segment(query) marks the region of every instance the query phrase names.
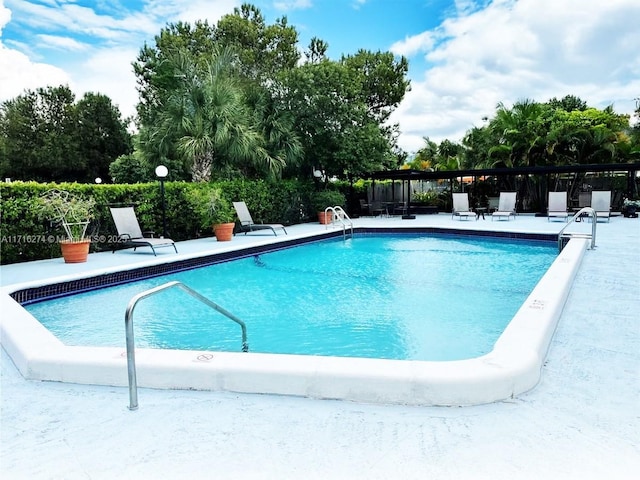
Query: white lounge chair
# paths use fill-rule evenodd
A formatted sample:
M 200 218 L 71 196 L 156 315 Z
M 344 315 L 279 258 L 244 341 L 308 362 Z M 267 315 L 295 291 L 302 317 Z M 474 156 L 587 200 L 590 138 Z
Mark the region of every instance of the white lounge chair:
M 591 191 L 591 208 L 595 209 L 596 215 L 596 219 L 598 220 L 602 218 L 609 222 L 610 218 L 611 202 L 611 191 Z
M 549 192 L 548 201 L 548 215 L 547 217 L 549 222 L 553 218 L 557 218 L 564 219 L 564 221 L 568 221 L 569 215 L 567 207 L 567 191 L 563 192 Z
M 271 230 L 275 236 L 277 236 L 276 229 L 282 229 L 286 235 L 287 233 L 285 227 L 281 224 L 256 224 L 253 220 L 246 204 L 243 200 L 239 202 L 233 202 L 233 206 L 236 211 L 240 224 L 241 231 L 245 233 L 262 230 Z
M 129 248 L 133 248 L 135 252 L 137 247 L 150 247 L 155 257 L 156 255 L 156 248 L 169 247 L 173 247 L 176 253 L 178 252 L 174 241 L 168 238 L 154 238 L 154 232 L 146 232 L 143 234 L 139 224 L 133 207 L 110 207 L 111 214 L 118 233 L 119 242 L 113 246 L 112 254 L 116 249 Z
M 511 216 L 516 217 L 516 208 L 517 192 L 500 192 L 498 208 L 496 211 L 492 212 L 492 222 L 494 218 L 505 219 L 509 220 Z
M 467 193 L 452 193 L 453 199 L 452 220 L 456 215 L 460 219 L 464 218 L 467 219 L 472 217 L 477 220 L 477 216 L 475 212 L 473 212 L 469 206 L 469 197 Z

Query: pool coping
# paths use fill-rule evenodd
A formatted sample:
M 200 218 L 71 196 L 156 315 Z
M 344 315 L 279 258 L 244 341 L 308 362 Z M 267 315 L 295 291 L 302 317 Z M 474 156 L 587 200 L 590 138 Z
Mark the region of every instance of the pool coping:
M 140 387 L 167 389 L 219 390 L 247 393 L 277 394 L 372 403 L 418 405 L 475 405 L 512 398 L 533 388 L 539 381 L 544 360 L 574 278 L 588 244 L 585 239 L 571 239 L 532 291 L 488 354 L 473 359 L 446 362 L 393 360 L 275 354 L 136 349 L 137 380 Z M 6 286 L 1 289 L 0 300 L 3 316 L 0 325 L 2 344 L 20 372 L 26 379 L 115 386 L 128 386 L 126 351 L 122 348 L 65 346 L 21 306 L 11 295 L 19 291 L 46 285 L 50 280 Z M 535 239 L 538 234 L 464 231 L 418 228 L 423 231 L 449 234 L 503 236 Z M 333 231 L 306 237 L 308 241 L 335 236 L 342 236 L 342 232 Z M 55 280 L 69 281 L 96 276 L 94 271 Z M 280 240 L 278 249 L 288 242 L 300 242 L 300 238 Z M 147 263 L 154 265 L 167 262 L 165 258 Z M 183 260 L 204 256 L 195 254 L 178 259 Z M 379 228 L 373 230 L 391 232 L 395 229 Z M 135 270 L 130 266 L 113 270 Z M 406 232 L 412 229 L 401 228 L 394 231 Z

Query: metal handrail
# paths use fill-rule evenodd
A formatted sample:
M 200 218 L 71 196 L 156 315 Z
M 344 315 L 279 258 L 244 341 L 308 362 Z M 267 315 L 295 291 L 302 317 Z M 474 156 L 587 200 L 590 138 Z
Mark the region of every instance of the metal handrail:
M 240 325 L 242 332 L 242 351 L 247 353 L 248 349 L 246 326 L 244 322 L 223 308 L 184 284 L 177 281 L 172 281 L 167 283 L 142 292 L 132 297 L 127 307 L 125 315 L 126 341 L 127 362 L 129 385 L 129 395 L 130 399 L 129 410 L 136 410 L 138 407 L 136 369 L 135 366 L 135 347 L 133 327 L 133 314 L 135 307 L 139 301 L 169 288 L 176 287 L 180 288 L 198 300 L 219 312 Z
M 597 217 L 597 213 L 593 208 L 589 207 L 583 207 L 574 215 L 560 231 L 558 235 L 558 248 L 560 252 L 562 249 L 562 238 L 566 238 L 564 232 L 569 225 L 574 222 L 581 217 L 584 213 L 588 213 L 589 215 L 593 217 L 592 226 L 592 231 L 591 236 L 587 234 L 587 238 L 591 238 L 591 249 L 595 248 L 596 233 Z M 566 235 L 570 237 L 576 234 L 573 234 L 570 233 Z M 586 234 L 582 234 L 583 237 Z
M 341 206 L 337 206 L 333 207 L 327 207 L 325 210 L 325 215 L 330 211 L 334 212 L 332 216 L 332 221 L 337 218 L 341 223 L 343 227 L 343 239 L 347 240 L 346 239 L 346 227 L 347 225 L 344 220 L 348 220 L 352 238 L 353 236 L 353 222 Z M 325 228 L 328 228 L 328 222 Z

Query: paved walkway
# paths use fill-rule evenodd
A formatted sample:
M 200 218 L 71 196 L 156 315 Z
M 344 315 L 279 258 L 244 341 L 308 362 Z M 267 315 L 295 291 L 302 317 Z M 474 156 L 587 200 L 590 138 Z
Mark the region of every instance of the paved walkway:
M 215 392 L 140 390 L 141 407 L 137 412 L 129 412 L 127 388 L 24 381 L 3 349 L 1 356 L 0 476 L 4 479 L 362 479 L 635 479 L 640 468 L 640 247 L 640 221 L 618 217 L 598 226 L 596 250 L 587 251 L 553 340 L 538 387 L 510 401 L 465 408 L 390 406 L 262 395 L 245 395 Z M 157 259 L 141 252 L 94 253 L 87 263 L 79 266 L 65 265 L 60 259 L 0 267 L 2 286 L 67 275 L 76 271 L 108 269 L 121 264 L 134 265 L 168 257 L 168 250 Z M 358 219 L 357 224 L 407 226 L 420 225 L 556 233 L 564 224 L 533 217 L 520 217 L 512 222 L 459 221 L 442 214 L 419 216 L 416 220 L 384 219 Z M 227 246 L 208 239 L 178 244 L 181 256 L 274 239 L 258 235 L 237 238 Z M 290 227 L 290 236 L 305 235 L 324 230 L 319 224 Z

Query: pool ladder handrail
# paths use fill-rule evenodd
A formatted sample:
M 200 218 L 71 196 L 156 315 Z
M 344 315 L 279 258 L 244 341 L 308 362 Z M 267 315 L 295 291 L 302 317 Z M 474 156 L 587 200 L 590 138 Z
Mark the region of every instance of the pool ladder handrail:
M 125 313 L 126 343 L 127 362 L 129 386 L 129 397 L 130 399 L 129 410 L 137 410 L 138 406 L 136 369 L 135 364 L 135 347 L 133 325 L 133 315 L 135 307 L 140 300 L 151 296 L 169 288 L 178 287 L 193 297 L 227 317 L 240 325 L 242 332 L 242 351 L 247 352 L 249 348 L 247 341 L 247 335 L 246 326 L 244 322 L 217 304 L 181 282 L 176 281 L 172 281 L 147 290 L 136 295 L 130 300 Z
M 331 211 L 332 215 L 331 226 L 336 219 L 339 220 L 342 225 L 343 231 L 343 239 L 347 240 L 346 239 L 346 233 L 347 223 L 344 223 L 346 219 L 351 232 L 350 234 L 353 238 L 353 223 L 351 219 L 341 206 L 335 206 L 333 207 L 327 207 L 325 210 L 325 215 Z M 329 223 L 327 223 L 325 229 L 329 228 Z
M 591 207 L 583 207 L 574 215 L 560 231 L 558 235 L 558 252 L 562 251 L 563 245 L 562 238 L 582 238 L 591 240 L 590 249 L 594 249 L 595 247 L 597 218 L 597 212 Z M 565 233 L 566 228 L 572 223 L 578 221 L 585 213 L 589 215 L 593 218 L 592 223 L 592 229 L 591 233 Z

